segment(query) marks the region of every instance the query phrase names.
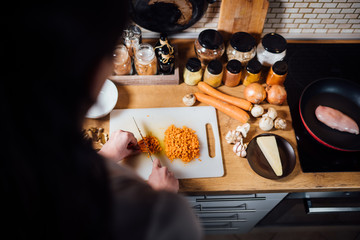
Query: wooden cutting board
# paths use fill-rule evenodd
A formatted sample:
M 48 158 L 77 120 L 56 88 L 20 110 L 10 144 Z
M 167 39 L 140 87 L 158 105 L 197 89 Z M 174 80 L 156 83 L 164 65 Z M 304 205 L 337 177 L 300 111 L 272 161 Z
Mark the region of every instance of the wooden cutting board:
M 110 115 L 110 134 L 114 131 L 120 129 L 132 132 L 139 141 L 141 137 L 133 120 L 134 117 L 144 137 L 151 134 L 158 139 L 163 150 L 158 154 L 152 156 L 158 158 L 163 166 L 167 166 L 175 175 L 177 179 L 195 178 L 220 177 L 224 175 L 224 170 L 221 149 L 220 138 L 216 113 L 215 108 L 208 106 L 202 106 L 198 107 L 155 108 L 131 109 L 117 109 L 112 111 Z M 200 157 L 188 163 L 184 163 L 179 159 L 175 159 L 171 162 L 166 156 L 164 150 L 164 131 L 173 124 L 179 128 L 186 126 L 196 131 L 200 145 Z M 142 153 L 125 160 L 125 163 L 129 165 L 135 169 L 141 177 L 147 180 L 152 170 L 152 162 L 146 153 Z M 213 131 L 214 141 L 215 156 L 210 157 L 206 125 L 210 124 Z

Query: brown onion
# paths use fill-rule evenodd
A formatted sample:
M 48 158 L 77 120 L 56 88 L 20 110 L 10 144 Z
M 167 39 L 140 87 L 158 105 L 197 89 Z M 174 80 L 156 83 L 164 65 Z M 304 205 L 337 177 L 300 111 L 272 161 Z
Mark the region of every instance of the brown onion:
M 287 94 L 284 86 L 280 85 L 270 85 L 272 86 L 267 86 L 266 90 L 267 92 L 267 100 L 270 104 L 281 105 L 286 100 L 287 96 Z
M 257 104 L 261 103 L 266 97 L 266 93 L 265 89 L 261 84 L 257 83 L 251 83 L 251 84 L 244 88 L 244 95 L 246 99 L 252 103 Z

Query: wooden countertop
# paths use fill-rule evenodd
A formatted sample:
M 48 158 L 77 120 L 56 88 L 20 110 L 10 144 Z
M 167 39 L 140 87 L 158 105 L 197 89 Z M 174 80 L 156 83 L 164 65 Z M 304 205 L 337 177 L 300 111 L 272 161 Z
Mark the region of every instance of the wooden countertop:
M 281 192 L 326 191 L 360 191 L 360 172 L 315 173 L 303 173 L 299 163 L 295 137 L 288 105 L 284 104 L 283 106 L 277 106 L 271 105 L 277 109 L 279 115 L 287 120 L 289 126 L 284 130 L 274 130 L 269 132 L 284 137 L 292 146 L 295 150 L 296 156 L 296 165 L 294 171 L 288 176 L 279 180 L 272 180 L 266 179 L 256 174 L 251 168 L 246 158 L 240 158 L 235 155 L 232 150 L 232 145 L 228 144 L 224 139 L 227 132 L 236 128 L 239 124 L 237 121 L 218 111 L 217 112 L 221 142 L 225 173 L 223 177 L 218 178 L 186 179 L 180 180 L 180 191 L 185 193 L 194 194 L 206 193 L 211 194 L 240 193 Z M 115 109 L 128 108 L 144 108 L 167 107 L 183 107 L 182 98 L 185 94 L 198 91 L 196 86 L 188 86 L 183 83 L 176 85 L 123 86 L 117 85 L 119 96 Z M 83 127 L 103 127 L 107 133 L 109 130 L 109 115 L 99 119 L 87 119 Z M 245 142 L 249 142 L 253 137 L 264 132 L 258 126 L 259 119 L 252 118 L 249 122 L 251 125 L 251 129 L 248 135 L 245 139 Z M 240 86 L 233 88 L 222 86 L 217 89 L 223 92 L 233 95 L 242 97 L 244 86 Z M 193 51 L 179 51 L 180 73 L 182 74 L 184 63 L 186 59 L 193 56 Z M 177 42 L 179 49 L 192 49 L 192 45 L 193 41 L 180 41 Z M 267 109 L 270 105 L 265 103 L 263 108 Z M 198 107 L 206 104 L 198 103 Z

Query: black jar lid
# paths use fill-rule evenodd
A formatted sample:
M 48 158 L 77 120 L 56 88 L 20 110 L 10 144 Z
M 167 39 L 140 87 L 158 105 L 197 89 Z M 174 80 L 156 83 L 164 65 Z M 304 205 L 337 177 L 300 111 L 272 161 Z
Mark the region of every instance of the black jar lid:
M 201 68 L 201 61 L 199 59 L 195 58 L 189 58 L 186 64 L 186 69 L 187 69 L 192 72 L 196 72 L 200 70 Z
M 276 33 L 269 33 L 265 35 L 262 40 L 262 44 L 265 50 L 266 50 L 272 53 L 280 53 L 284 51 L 286 49 L 287 43 L 286 39 L 280 35 Z
M 251 74 L 256 74 L 260 72 L 262 67 L 261 63 L 255 58 L 251 59 L 248 63 L 246 68 L 248 72 L 253 73 Z
M 208 29 L 203 31 L 199 34 L 198 40 L 200 45 L 205 48 L 214 50 L 220 48 L 220 47 L 224 42 L 222 35 L 217 31 L 212 29 Z
M 244 32 L 237 32 L 232 35 L 230 42 L 231 46 L 236 50 L 242 52 L 248 52 L 256 46 L 256 41 L 254 37 L 248 33 Z
M 241 62 L 235 59 L 230 60 L 227 64 L 226 69 L 231 73 L 236 74 L 240 72 L 242 67 Z
M 220 74 L 222 71 L 223 67 L 220 61 L 218 60 L 211 60 L 208 65 L 207 68 L 207 69 L 209 72 L 210 73 L 216 75 Z
M 277 61 L 272 67 L 274 73 L 279 74 L 277 75 L 282 75 L 286 74 L 288 70 L 288 66 L 286 62 L 284 61 Z

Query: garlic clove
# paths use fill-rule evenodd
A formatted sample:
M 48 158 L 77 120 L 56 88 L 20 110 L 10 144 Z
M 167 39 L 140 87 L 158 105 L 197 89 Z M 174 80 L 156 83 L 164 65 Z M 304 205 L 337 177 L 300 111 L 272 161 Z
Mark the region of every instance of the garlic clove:
M 183 100 L 183 103 L 187 106 L 193 106 L 195 104 L 196 100 L 196 98 L 194 94 L 190 93 L 190 94 L 185 95 L 182 100 Z
M 247 134 L 248 133 L 250 129 L 250 124 L 248 123 L 246 123 L 242 125 L 237 127 L 236 130 L 236 131 L 240 132 L 243 137 L 246 138 Z
M 236 145 L 233 146 L 233 152 L 236 153 L 238 152 L 238 148 L 242 145 L 240 144 L 242 143 L 238 142 L 234 144 Z
M 242 158 L 246 157 L 247 153 L 244 149 L 243 151 L 240 152 L 240 157 L 244 157 Z

